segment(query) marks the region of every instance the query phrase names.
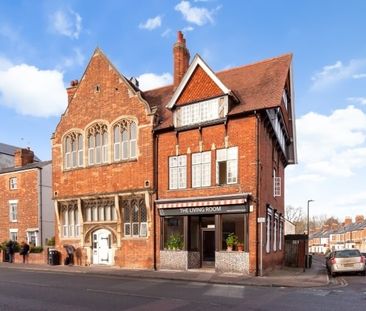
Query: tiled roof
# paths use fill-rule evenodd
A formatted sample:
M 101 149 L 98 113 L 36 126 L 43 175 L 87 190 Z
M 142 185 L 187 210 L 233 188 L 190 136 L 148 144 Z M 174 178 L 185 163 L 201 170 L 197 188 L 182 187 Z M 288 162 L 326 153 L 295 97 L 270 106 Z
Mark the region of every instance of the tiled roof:
M 51 161 L 43 161 L 41 162 L 34 162 L 23 166 L 15 167 L 3 168 L 5 169 L 0 170 L 0 174 L 14 172 L 36 168 L 42 168 L 47 165 L 53 162 Z
M 12 156 L 14 156 L 14 154 L 17 149 L 21 149 L 21 147 L 14 146 L 2 143 L 0 143 L 0 154 L 4 154 Z M 40 160 L 39 158 L 35 156 L 35 160 L 37 161 L 41 161 Z
M 282 96 L 284 88 L 289 71 L 292 58 L 292 54 L 286 54 L 281 56 L 269 59 L 248 65 L 217 72 L 216 75 L 235 95 L 239 99 L 239 103 L 234 106 L 228 114 L 232 115 L 257 110 L 266 109 L 280 106 Z M 147 91 L 143 93 L 143 96 L 152 107 L 157 106 L 160 119 L 160 124 L 155 128 L 158 130 L 168 128 L 173 126 L 172 112 L 165 107 L 172 96 L 174 91 L 173 85 Z

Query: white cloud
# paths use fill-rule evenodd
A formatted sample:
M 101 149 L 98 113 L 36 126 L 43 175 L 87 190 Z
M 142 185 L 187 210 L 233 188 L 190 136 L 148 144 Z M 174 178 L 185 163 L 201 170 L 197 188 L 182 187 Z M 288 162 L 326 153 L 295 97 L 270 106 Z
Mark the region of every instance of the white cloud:
M 301 206 L 306 207 L 306 201 L 311 198 L 315 200 L 311 208 L 311 215 L 319 214 L 334 215 L 341 217 L 348 215 L 364 214 L 364 183 L 366 172 L 366 114 L 363 110 L 350 106 L 336 110 L 328 115 L 311 112 L 296 120 L 299 164 L 286 168 L 286 205 Z
M 84 65 L 85 57 L 85 56 L 81 51 L 79 48 L 74 48 L 73 51 L 73 55 L 68 57 L 64 58 L 62 62 L 58 67 L 61 70 L 65 68 L 73 67 L 76 66 L 80 66 Z
M 50 16 L 52 26 L 55 31 L 60 34 L 68 37 L 74 39 L 78 39 L 82 28 L 82 19 L 80 15 L 69 8 L 68 10 L 59 10 L 54 13 Z
M 332 65 L 327 65 L 322 68 L 322 70 L 314 74 L 311 78 L 313 82 L 311 88 L 313 90 L 321 90 L 329 87 L 334 85 L 340 81 L 352 78 L 357 79 L 364 75 L 357 73 L 366 67 L 366 59 L 352 59 L 348 64 L 344 64 L 340 61 L 338 61 Z
M 354 103 L 365 105 L 366 105 L 366 97 L 349 97 L 348 96 L 347 101 Z
M 354 79 L 361 79 L 366 78 L 366 73 L 361 73 L 359 74 L 355 74 L 351 77 Z
M 195 29 L 191 26 L 187 26 L 183 28 L 182 31 L 183 32 L 187 32 L 192 31 Z
M 67 103 L 67 96 L 63 81 L 63 74 L 56 70 L 42 70 L 36 67 L 25 64 L 13 65 L 5 69 L 0 69 L 0 104 L 12 108 L 19 114 L 40 117 L 56 116 L 61 114 L 65 110 Z
M 161 35 L 163 37 L 168 37 L 172 31 L 170 28 L 166 29 Z
M 145 73 L 137 77 L 137 78 L 140 84 L 140 89 L 144 91 L 152 89 L 171 84 L 173 80 L 172 75 L 169 73 L 163 73 L 162 75 L 158 75 L 153 73 Z
M 161 16 L 157 16 L 153 18 L 149 18 L 145 23 L 140 23 L 139 28 L 141 29 L 152 30 L 157 28 L 161 26 L 162 22 Z
M 216 9 L 210 10 L 206 9 L 208 8 L 200 7 L 192 7 L 189 1 L 182 1 L 175 6 L 175 10 L 181 12 L 181 13 L 186 21 L 195 24 L 199 26 L 201 26 L 208 23 L 213 23 L 214 21 L 214 14 L 222 7 L 218 6 Z

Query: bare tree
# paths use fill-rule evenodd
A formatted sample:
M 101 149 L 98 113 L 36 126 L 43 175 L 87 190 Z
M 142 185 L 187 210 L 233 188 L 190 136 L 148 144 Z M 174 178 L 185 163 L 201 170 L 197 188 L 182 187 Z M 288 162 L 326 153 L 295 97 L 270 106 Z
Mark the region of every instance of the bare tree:
M 301 207 L 294 207 L 290 205 L 287 205 L 285 209 L 285 218 L 290 221 L 290 222 L 295 223 L 299 221 L 303 218 L 303 211 Z

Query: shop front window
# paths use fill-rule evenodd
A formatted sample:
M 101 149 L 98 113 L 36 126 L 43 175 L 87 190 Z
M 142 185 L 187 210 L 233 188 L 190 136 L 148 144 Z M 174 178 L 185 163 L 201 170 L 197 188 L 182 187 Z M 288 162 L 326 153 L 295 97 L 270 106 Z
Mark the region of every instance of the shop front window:
M 226 240 L 229 235 L 230 234 L 234 234 L 237 239 L 239 245 L 239 243 L 243 244 L 244 242 L 244 214 L 225 214 L 221 216 L 222 222 L 222 241 L 221 250 L 225 250 L 227 249 L 227 245 Z M 233 249 L 235 250 L 236 245 Z
M 183 248 L 183 217 L 165 217 L 164 220 L 164 249 L 174 250 L 178 250 Z

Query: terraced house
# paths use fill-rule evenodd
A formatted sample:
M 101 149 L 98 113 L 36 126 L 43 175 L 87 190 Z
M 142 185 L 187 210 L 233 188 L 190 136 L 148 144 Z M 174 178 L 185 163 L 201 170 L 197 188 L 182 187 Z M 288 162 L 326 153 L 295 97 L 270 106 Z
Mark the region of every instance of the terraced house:
M 119 73 L 99 49 L 95 51 L 80 82 L 74 81 L 68 90 L 69 104 L 57 127 L 52 139 L 53 151 L 53 181 L 57 228 L 57 244 L 59 249 L 70 243 L 77 247 L 80 264 L 111 264 L 128 267 L 187 269 L 206 267 L 222 271 L 235 271 L 253 273 L 282 264 L 284 256 L 283 244 L 284 226 L 284 179 L 286 166 L 297 162 L 291 53 L 252 64 L 215 73 L 198 54 L 191 59 L 183 33 L 179 32 L 173 48 L 174 83 L 168 86 L 143 92 L 134 78 L 130 80 Z M 234 237 L 234 248 L 228 252 L 229 236 Z

